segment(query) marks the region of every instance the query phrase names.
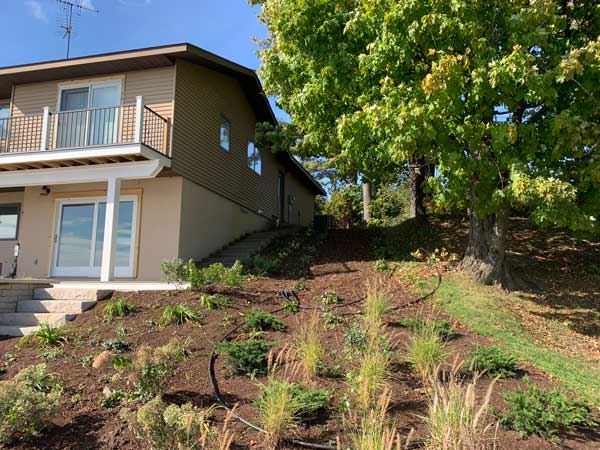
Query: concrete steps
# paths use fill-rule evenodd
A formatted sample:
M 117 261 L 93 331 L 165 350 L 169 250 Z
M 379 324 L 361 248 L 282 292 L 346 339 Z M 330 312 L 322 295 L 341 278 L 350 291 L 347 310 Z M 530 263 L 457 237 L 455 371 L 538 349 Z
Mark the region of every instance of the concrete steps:
M 62 325 L 69 321 L 73 320 L 81 313 L 94 307 L 98 301 L 110 297 L 113 291 L 102 289 L 87 289 L 52 287 L 38 287 L 32 289 L 29 298 L 19 298 L 15 303 L 14 311 L 0 313 L 0 336 L 22 336 L 38 330 L 41 324 L 46 323 L 56 326 Z

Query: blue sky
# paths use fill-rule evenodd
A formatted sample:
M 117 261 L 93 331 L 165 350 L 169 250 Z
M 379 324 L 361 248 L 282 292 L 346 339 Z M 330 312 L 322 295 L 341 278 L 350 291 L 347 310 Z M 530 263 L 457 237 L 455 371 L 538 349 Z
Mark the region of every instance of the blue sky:
M 250 7 L 245 0 L 80 0 L 82 4 L 98 9 L 100 14 L 86 13 L 75 19 L 75 35 L 71 45 L 71 56 L 76 56 L 183 42 L 189 42 L 250 68 L 258 69 L 260 62 L 256 54 L 257 47 L 251 38 L 265 38 L 266 30 L 256 17 L 259 9 Z M 2 0 L 3 6 L 0 21 L 5 35 L 12 38 L 3 40 L 0 56 L 0 66 L 16 65 L 44 60 L 65 58 L 66 43 L 59 31 L 59 24 L 63 18 L 55 0 Z M 286 114 L 276 108 L 276 115 L 280 118 L 286 118 Z

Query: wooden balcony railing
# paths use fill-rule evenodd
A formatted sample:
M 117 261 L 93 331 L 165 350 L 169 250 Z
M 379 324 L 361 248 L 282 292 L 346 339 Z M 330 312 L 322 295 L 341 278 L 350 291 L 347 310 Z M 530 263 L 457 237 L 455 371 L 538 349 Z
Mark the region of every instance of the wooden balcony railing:
M 38 115 L 16 116 L 0 119 L 0 154 L 83 148 L 96 146 L 140 143 L 170 157 L 169 138 L 170 121 L 143 104 L 143 97 L 138 97 L 136 103 L 109 107 L 51 113 L 48 107 L 44 108 L 43 114 Z

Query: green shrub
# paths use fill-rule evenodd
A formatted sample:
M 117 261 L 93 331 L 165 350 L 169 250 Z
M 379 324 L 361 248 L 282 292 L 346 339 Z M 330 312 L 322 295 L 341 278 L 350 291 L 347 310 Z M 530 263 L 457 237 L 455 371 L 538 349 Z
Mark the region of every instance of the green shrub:
M 466 363 L 466 367 L 475 372 L 484 372 L 491 377 L 498 377 L 502 378 L 514 376 L 518 368 L 513 357 L 507 353 L 500 347 L 496 345 L 478 347 L 469 353 Z
M 114 339 L 110 339 L 101 343 L 102 348 L 119 353 L 123 353 L 129 351 L 130 347 L 129 343 L 121 340 Z
M 583 402 L 577 399 L 567 397 L 565 393 L 555 389 L 549 390 L 544 390 L 537 387 L 525 377 L 526 390 L 517 389 L 514 393 L 503 393 L 509 408 L 505 411 L 494 411 L 503 426 L 518 432 L 520 436 L 526 436 L 536 434 L 555 442 L 559 441 L 558 433 L 568 430 L 577 425 L 593 427 L 599 425 L 591 419 L 591 408 Z
M 337 294 L 333 291 L 329 291 L 324 294 L 316 297 L 315 300 L 319 301 L 325 305 L 332 305 L 341 303 L 341 300 Z
M 268 354 L 275 344 L 261 339 L 251 338 L 243 341 L 235 342 L 222 342 L 217 347 L 218 352 L 227 354 L 225 363 L 231 373 L 237 375 L 244 375 L 252 377 L 260 376 L 266 374 L 268 370 Z
M 104 307 L 103 312 L 104 319 L 109 322 L 113 321 L 116 318 L 123 318 L 135 312 L 137 310 L 133 304 L 127 303 L 124 297 L 120 296 L 110 300 Z
M 61 358 L 65 356 L 66 354 L 63 348 L 59 347 L 54 347 L 52 348 L 48 348 L 47 350 L 43 351 L 41 355 L 43 359 L 44 359 L 48 360 Z
M 56 326 L 46 323 L 42 323 L 37 331 L 35 331 L 22 338 L 18 341 L 17 346 L 25 346 L 34 343 L 43 348 L 62 345 L 67 342 L 67 332 L 64 327 Z
M 374 266 L 374 270 L 378 272 L 388 272 L 392 270 L 392 269 L 389 265 L 387 260 L 383 259 L 379 259 L 375 261 Z
M 195 407 L 189 403 L 179 406 L 173 404 L 169 405 L 163 402 L 160 397 L 156 397 L 135 412 L 125 411 L 122 415 L 136 436 L 147 444 L 145 448 L 156 450 L 230 450 L 233 440 L 233 436 L 227 429 L 228 420 L 223 430 L 216 430 L 210 419 L 213 412 L 212 408 L 208 409 L 202 409 Z
M 104 408 L 111 409 L 116 407 L 120 405 L 127 397 L 127 393 L 123 391 L 119 390 L 112 390 L 105 388 L 104 392 L 104 397 L 99 404 Z
M 132 363 L 132 359 L 127 357 L 120 356 L 116 356 L 111 359 L 111 363 L 114 369 L 121 370 L 123 370 L 129 367 Z
M 161 262 L 161 270 L 165 276 L 164 281 L 180 286 L 189 283 L 191 289 L 199 289 L 213 284 L 222 285 L 231 288 L 241 288 L 243 282 L 246 278 L 243 273 L 243 265 L 238 261 L 230 268 L 226 268 L 220 263 L 216 263 L 204 268 L 198 268 L 193 259 L 186 263 L 180 259 Z
M 369 344 L 369 338 L 368 331 L 360 327 L 359 323 L 354 323 L 352 327 L 344 334 L 344 352 L 350 356 L 357 353 L 362 353 L 368 348 Z
M 203 319 L 203 315 L 181 302 L 180 304 L 172 306 L 167 306 L 164 310 L 159 321 L 160 325 L 165 326 L 173 324 L 181 325 L 188 322 L 193 322 L 200 323 Z
M 133 362 L 129 367 L 133 374 L 135 389 L 134 397 L 143 401 L 147 401 L 161 393 L 165 378 L 174 372 L 177 363 L 187 356 L 187 348 L 189 345 L 189 341 L 182 341 L 174 337 L 168 344 L 155 348 L 145 345 L 141 346 L 137 351 Z
M 275 260 L 259 255 L 254 255 L 244 260 L 243 264 L 247 271 L 254 274 L 263 276 L 275 273 L 279 268 L 279 264 Z
M 407 355 L 406 359 L 413 367 L 423 382 L 430 381 L 435 378 L 439 367 L 448 355 L 446 345 L 438 333 L 433 325 L 416 329 L 411 336 L 407 348 Z
M 231 307 L 233 303 L 231 299 L 227 295 L 221 294 L 202 294 L 199 298 L 199 302 L 202 306 L 208 310 L 216 310 Z
M 0 381 L 0 443 L 8 444 L 20 437 L 26 437 L 37 436 L 48 424 L 57 411 L 62 389 L 57 385 L 55 376 L 48 374 L 45 363 L 23 369 L 12 380 Z
M 448 340 L 457 334 L 449 320 L 443 319 L 435 319 L 427 320 L 420 318 L 404 318 L 399 321 L 399 324 L 404 327 L 414 331 L 419 331 L 423 329 L 429 329 L 436 333 L 442 340 Z
M 246 329 L 253 331 L 281 331 L 287 328 L 286 324 L 281 320 L 272 314 L 268 312 L 253 309 L 244 314 Z

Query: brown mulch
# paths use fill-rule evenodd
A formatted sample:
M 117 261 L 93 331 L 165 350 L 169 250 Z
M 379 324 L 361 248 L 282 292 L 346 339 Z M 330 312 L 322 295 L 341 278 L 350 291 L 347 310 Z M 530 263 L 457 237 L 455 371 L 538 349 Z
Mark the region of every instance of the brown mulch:
M 174 336 L 191 339 L 191 357 L 180 364 L 175 375 L 166 382 L 164 399 L 179 404 L 188 402 L 206 407 L 214 403 L 208 375 L 209 355 L 214 345 L 231 326 L 231 321 L 241 322 L 241 314 L 253 307 L 273 311 L 282 305 L 277 291 L 291 289 L 298 280 L 282 277 L 248 281 L 242 291 L 220 290 L 234 299 L 234 307 L 205 313 L 203 325 L 192 325 L 161 327 L 155 325 L 165 305 L 185 303 L 197 305 L 198 292 L 146 292 L 121 294 L 138 307 L 138 312 L 129 317 L 109 324 L 101 320 L 102 302 L 93 310 L 80 315 L 73 323 L 71 340 L 64 346 L 67 357 L 47 361 L 49 370 L 59 374 L 65 389 L 59 417 L 38 439 L 22 442 L 10 448 L 21 449 L 138 449 L 143 447 L 119 416 L 119 408 L 107 409 L 100 406 L 105 386 L 127 390 L 126 381 L 112 382 L 115 371 L 111 368 L 96 370 L 82 364 L 82 358 L 101 353 L 101 342 L 108 339 L 125 339 L 131 346 L 132 352 L 142 344 L 157 346 L 165 344 Z M 339 230 L 332 232 L 320 246 L 318 256 L 308 270 L 305 283 L 306 289 L 298 293 L 303 306 L 321 307 L 315 296 L 334 291 L 345 305 L 363 297 L 366 284 L 383 275 L 374 272 L 367 232 L 362 230 Z M 414 427 L 416 437 L 424 437 L 425 431 L 418 416 L 426 412 L 427 392 L 404 363 L 395 367 L 392 383 L 392 411 L 403 437 Z M 257 396 L 264 379 L 252 380 L 241 377 L 229 377 L 220 359 L 216 368 L 222 390 L 228 402 L 238 404 L 237 412 L 251 421 L 257 418 L 252 402 Z M 298 430 L 298 436 L 304 440 L 324 442 L 335 440 L 336 435 L 343 435 L 339 413 L 334 411 L 313 425 Z M 10 353 L 15 359 L 1 379 L 9 379 L 23 368 L 43 361 L 38 350 L 31 348 L 15 349 L 17 338 L 0 340 L 0 354 Z M 445 316 L 427 303 L 400 309 L 389 317 L 390 335 L 401 350 L 406 344 L 409 333 L 397 324 L 400 318 L 419 315 Z M 519 439 L 515 433 L 498 429 L 498 449 L 540 450 L 554 448 L 552 444 L 538 437 Z M 344 326 L 326 331 L 325 340 L 330 351 L 328 365 L 347 368 L 349 364 L 343 353 Z M 589 431 L 582 430 L 562 438 L 561 448 L 577 450 L 600 449 L 600 436 Z M 449 343 L 452 353 L 463 357 L 473 346 L 487 342 L 457 323 L 458 336 Z M 268 333 L 266 337 L 283 345 L 293 339 L 300 322 L 313 312 L 303 311 L 295 315 L 283 316 L 288 328 L 285 332 Z M 236 449 L 259 449 L 263 437 L 235 422 Z M 394 305 L 408 304 L 416 297 L 396 278 L 387 280 Z M 343 399 L 345 384 L 342 378 L 326 377 L 318 381 L 318 387 L 332 391 L 334 400 L 338 405 Z M 502 407 L 500 392 L 513 389 L 522 384 L 521 377 L 499 381 L 495 388 L 492 403 Z M 552 384 L 543 374 L 530 368 L 524 368 L 531 380 L 539 385 L 548 386 Z M 490 380 L 482 378 L 479 388 L 482 396 Z M 347 306 L 335 311 L 351 312 L 357 310 L 356 306 Z M 351 323 L 355 316 L 347 315 Z

